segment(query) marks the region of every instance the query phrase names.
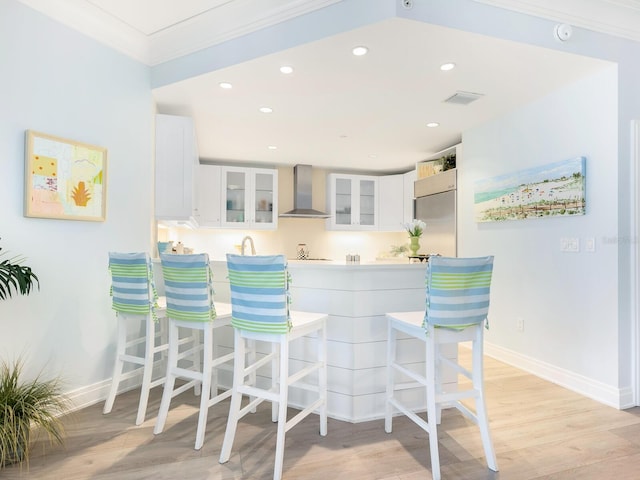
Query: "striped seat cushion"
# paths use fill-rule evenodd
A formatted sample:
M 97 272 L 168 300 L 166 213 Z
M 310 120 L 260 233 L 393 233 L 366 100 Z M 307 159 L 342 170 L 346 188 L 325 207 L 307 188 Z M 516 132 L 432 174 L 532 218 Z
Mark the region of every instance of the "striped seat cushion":
M 215 311 L 213 303 L 212 275 L 210 268 L 209 258 L 207 254 L 187 254 L 183 255 L 162 253 L 160 256 L 165 289 L 165 294 L 167 303 L 166 314 L 171 319 L 198 322 L 207 322 L 215 319 Z
M 481 323 L 487 318 L 489 306 L 490 288 L 493 266 L 493 256 L 468 258 L 429 257 L 426 276 L 427 303 L 424 323 L 437 326 L 458 327 Z
M 289 282 L 285 259 L 284 255 L 260 256 L 247 256 L 227 254 L 227 264 L 229 275 L 231 293 L 232 315 L 231 324 L 237 328 L 250 331 L 281 334 L 287 333 L 290 329 L 288 286 Z
M 157 297 L 153 283 L 153 278 L 151 262 L 147 253 L 129 253 L 109 252 L 109 268 L 112 279 L 111 289 L 112 303 L 112 308 L 117 312 L 140 315 L 146 315 L 153 311 Z

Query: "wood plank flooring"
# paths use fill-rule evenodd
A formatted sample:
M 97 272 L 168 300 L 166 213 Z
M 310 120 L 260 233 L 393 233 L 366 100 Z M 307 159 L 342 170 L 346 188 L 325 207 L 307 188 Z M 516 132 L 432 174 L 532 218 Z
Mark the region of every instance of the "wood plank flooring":
M 478 429 L 455 411 L 444 411 L 439 435 L 443 478 L 473 480 L 545 480 L 640 479 L 640 407 L 620 412 L 487 357 L 485 365 L 489 415 L 500 473 L 486 469 Z M 201 451 L 193 450 L 197 418 L 197 398 L 189 391 L 174 400 L 164 433 L 154 436 L 152 432 L 162 389 L 156 388 L 152 393 L 145 423 L 137 428 L 135 420 L 139 390 L 117 396 L 113 412 L 103 416 L 101 403 L 74 413 L 65 419 L 68 434 L 65 447 L 53 446 L 42 440 L 35 442 L 29 467 L 10 466 L 0 471 L 0 479 L 95 480 L 164 479 L 216 480 L 239 479 L 264 480 L 272 478 L 276 426 L 270 422 L 270 406 L 264 403 L 255 415 L 249 415 L 240 422 L 230 461 L 222 466 L 218 462 L 229 402 L 210 408 L 205 444 Z M 431 479 L 427 434 L 404 417 L 395 418 L 393 434 L 385 434 L 382 420 L 353 424 L 330 419 L 327 437 L 319 437 L 317 417 L 311 415 L 287 434 L 283 479 L 289 480 L 418 480 Z M 461 348 L 461 357 L 468 354 Z

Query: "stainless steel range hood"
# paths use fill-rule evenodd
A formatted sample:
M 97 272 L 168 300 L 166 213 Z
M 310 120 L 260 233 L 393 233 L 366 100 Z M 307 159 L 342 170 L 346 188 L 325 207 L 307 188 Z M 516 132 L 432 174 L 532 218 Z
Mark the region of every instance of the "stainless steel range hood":
M 308 218 L 330 218 L 329 214 L 316 210 L 312 209 L 312 165 L 298 165 L 294 166 L 294 209 L 279 215 L 279 217 Z

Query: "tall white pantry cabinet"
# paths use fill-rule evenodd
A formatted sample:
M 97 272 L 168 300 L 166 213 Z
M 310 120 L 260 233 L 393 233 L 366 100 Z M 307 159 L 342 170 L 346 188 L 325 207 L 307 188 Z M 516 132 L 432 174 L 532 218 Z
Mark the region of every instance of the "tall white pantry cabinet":
M 188 117 L 160 114 L 156 114 L 155 141 L 155 217 L 159 221 L 180 225 L 188 225 L 196 228 L 199 223 L 198 200 L 198 176 L 199 158 L 194 125 L 192 119 Z

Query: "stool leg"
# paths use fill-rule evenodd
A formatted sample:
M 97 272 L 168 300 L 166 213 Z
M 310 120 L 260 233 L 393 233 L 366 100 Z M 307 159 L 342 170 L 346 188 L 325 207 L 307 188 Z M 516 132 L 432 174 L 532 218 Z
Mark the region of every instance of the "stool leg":
M 193 329 L 191 333 L 193 340 L 193 356 L 192 360 L 193 364 L 193 369 L 198 372 L 201 371 L 201 362 L 200 355 L 201 347 L 200 349 L 202 339 L 201 338 L 200 330 Z M 196 382 L 194 386 L 194 391 L 195 395 L 201 395 L 201 382 Z
M 276 441 L 276 447 L 274 471 L 274 480 L 280 480 L 282 476 L 287 416 L 288 394 L 288 374 L 289 351 L 288 347 L 289 343 L 285 335 L 283 335 L 280 342 L 279 349 L 280 356 L 279 367 L 279 379 L 280 383 L 279 388 L 279 394 L 278 423 Z
M 200 450 L 203 446 L 207 420 L 210 394 L 212 386 L 212 370 L 213 340 L 212 329 L 209 325 L 204 331 L 203 348 L 202 379 L 202 384 L 199 416 L 196 436 L 195 449 Z
M 323 321 L 322 328 L 317 332 L 318 350 L 318 360 L 322 363 L 322 367 L 319 372 L 319 383 L 320 397 L 323 401 L 320 411 L 320 436 L 326 436 L 327 432 L 327 336 L 326 321 Z
M 271 343 L 270 346 L 272 358 L 271 365 L 271 386 L 274 391 L 278 385 L 279 373 L 279 368 L 280 350 L 278 344 L 274 343 Z M 272 422 L 277 422 L 279 417 L 278 415 L 279 403 L 277 402 L 271 402 L 272 410 Z
M 497 461 L 491 438 L 488 417 L 486 407 L 484 392 L 483 367 L 483 354 L 482 325 L 477 327 L 476 336 L 472 345 L 472 380 L 474 388 L 478 393 L 476 400 L 476 414 L 483 444 L 486 459 L 489 468 L 494 471 L 498 471 Z
M 111 412 L 117 393 L 122 373 L 124 363 L 122 358 L 125 353 L 127 340 L 127 319 L 125 314 L 118 314 L 117 319 L 117 343 L 115 359 L 111 385 L 103 410 L 103 414 L 107 414 Z
M 440 480 L 440 470 L 439 451 L 437 429 L 438 419 L 436 401 L 436 341 L 435 337 L 437 333 L 434 328 L 430 327 L 427 334 L 426 351 L 426 377 L 427 421 L 429 429 L 428 433 L 429 437 L 430 452 L 433 480 Z
M 169 320 L 168 331 L 169 329 L 169 344 L 166 376 L 163 394 L 154 430 L 154 434 L 158 434 L 162 432 L 166 421 L 175 383 L 175 375 L 172 370 L 177 366 L 179 335 L 178 327 L 173 321 Z
M 219 463 L 227 463 L 230 457 L 239 418 L 242 396 L 238 389 L 244 382 L 245 358 L 245 347 L 244 340 L 236 329 L 234 332 L 234 359 L 233 380 L 232 393 L 228 418 L 227 425 L 220 454 Z
M 144 422 L 145 418 L 149 395 L 150 386 L 152 378 L 154 361 L 155 335 L 155 324 L 151 315 L 147 315 L 145 321 L 146 331 L 145 348 L 142 385 L 136 421 L 136 425 L 140 425 Z
M 387 361 L 387 381 L 386 390 L 385 413 L 385 433 L 392 433 L 393 408 L 390 401 L 394 395 L 394 370 L 393 365 L 396 360 L 396 346 L 397 332 L 395 328 L 393 328 L 391 319 L 388 322 L 388 326 Z

